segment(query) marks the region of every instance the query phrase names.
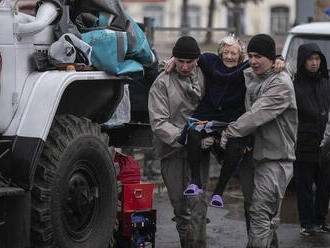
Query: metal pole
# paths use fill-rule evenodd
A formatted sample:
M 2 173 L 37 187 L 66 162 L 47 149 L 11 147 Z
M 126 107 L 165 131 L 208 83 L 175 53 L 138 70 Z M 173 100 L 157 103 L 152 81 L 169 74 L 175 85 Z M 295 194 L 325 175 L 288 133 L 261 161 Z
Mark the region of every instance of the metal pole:
M 182 9 L 182 20 L 181 27 L 183 28 L 182 31 L 182 35 L 187 35 L 189 30 L 187 29 L 188 27 L 188 18 L 187 14 L 188 8 L 188 0 L 183 0 Z
M 144 17 L 144 21 L 146 34 L 147 39 L 150 46 L 151 47 L 153 47 L 154 43 L 154 36 L 155 20 L 152 18 L 148 17 Z

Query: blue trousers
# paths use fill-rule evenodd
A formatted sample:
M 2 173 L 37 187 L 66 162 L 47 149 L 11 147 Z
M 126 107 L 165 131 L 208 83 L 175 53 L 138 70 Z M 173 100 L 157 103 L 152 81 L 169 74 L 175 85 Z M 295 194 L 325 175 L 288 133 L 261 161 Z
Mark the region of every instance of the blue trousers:
M 311 163 L 309 162 L 300 162 L 296 161 L 294 165 L 294 174 L 296 187 L 297 197 L 297 201 L 299 217 L 301 227 L 307 228 L 311 228 L 317 225 L 321 225 L 326 224 L 326 217 L 328 213 L 329 198 L 330 188 L 330 176 L 328 170 L 321 170 L 318 162 Z M 316 186 L 315 196 L 313 193 L 313 182 Z

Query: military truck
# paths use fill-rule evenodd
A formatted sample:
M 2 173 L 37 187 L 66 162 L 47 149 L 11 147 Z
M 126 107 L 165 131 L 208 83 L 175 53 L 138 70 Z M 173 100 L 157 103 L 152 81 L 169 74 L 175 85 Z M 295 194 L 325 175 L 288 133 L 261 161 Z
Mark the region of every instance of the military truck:
M 109 139 L 110 130 L 102 128 L 101 124 L 110 119 L 123 95 L 124 84 L 128 77 L 112 75 L 101 71 L 55 70 L 37 71 L 32 57 L 35 52 L 47 52 L 45 45 L 50 43 L 52 38 L 52 22 L 58 17 L 58 9 L 50 2 L 46 2 L 40 6 L 36 18 L 19 12 L 11 5 L 9 0 L 0 0 L 0 177 L 0 248 L 53 247 L 68 248 L 83 247 L 103 248 L 108 247 L 116 218 L 117 191 L 115 170 L 109 147 L 112 143 Z

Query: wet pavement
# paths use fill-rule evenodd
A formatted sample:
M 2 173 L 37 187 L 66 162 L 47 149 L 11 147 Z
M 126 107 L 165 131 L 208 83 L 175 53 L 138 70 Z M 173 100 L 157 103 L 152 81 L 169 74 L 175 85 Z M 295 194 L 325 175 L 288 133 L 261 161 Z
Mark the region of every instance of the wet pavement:
M 243 206 L 243 199 L 242 194 L 239 188 L 239 183 L 238 179 L 232 178 L 227 186 L 224 196 L 225 209 L 218 209 L 209 207 L 207 215 L 211 222 L 207 226 L 207 248 L 244 248 L 247 242 L 246 228 L 245 224 Z M 160 175 L 159 161 L 154 161 L 148 165 L 144 160 L 145 156 L 143 149 L 138 149 L 132 154 L 141 166 L 142 176 L 142 181 L 154 182 L 153 208 L 157 209 L 157 221 L 156 244 L 156 248 L 180 248 L 178 235 L 175 227 L 175 223 L 171 220 L 174 215 L 167 196 L 166 188 L 165 188 Z M 304 237 L 299 234 L 300 228 L 298 221 L 297 205 L 295 191 L 291 189 L 287 191 L 286 195 L 282 204 L 281 213 L 281 224 L 278 230 L 279 248 L 323 248 L 330 247 L 330 234 L 318 234 L 312 237 Z M 211 178 L 208 187 L 210 191 L 216 186 L 217 177 L 220 173 L 220 167 L 211 155 L 211 163 L 210 172 Z M 328 216 L 328 223 L 330 223 L 330 213 Z
M 225 209 L 208 208 L 208 217 L 211 221 L 207 226 L 207 240 L 208 248 L 234 248 L 245 247 L 247 240 L 243 209 L 243 199 L 239 189 L 233 187 L 226 191 L 224 197 Z M 281 224 L 278 230 L 279 244 L 279 248 L 321 248 L 330 247 L 330 234 L 318 234 L 312 237 L 304 237 L 299 234 L 300 227 L 297 221 L 298 219 L 296 204 L 296 197 L 294 192 L 288 192 L 283 202 L 281 213 Z M 153 203 L 153 207 L 157 209 L 157 221 L 156 248 L 175 248 L 180 247 L 177 233 L 175 227 L 175 222 L 170 220 L 173 216 L 172 209 L 168 200 L 167 192 L 154 194 Z

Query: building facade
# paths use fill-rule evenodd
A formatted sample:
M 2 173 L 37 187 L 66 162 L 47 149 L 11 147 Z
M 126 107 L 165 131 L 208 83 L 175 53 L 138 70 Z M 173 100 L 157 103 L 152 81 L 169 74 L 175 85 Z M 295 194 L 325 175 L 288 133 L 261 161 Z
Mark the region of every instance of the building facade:
M 216 0 L 214 12 L 213 27 L 217 28 L 230 27 L 238 27 L 241 34 L 252 35 L 256 33 L 281 34 L 285 34 L 290 27 L 294 24 L 296 13 L 296 0 L 264 0 L 256 4 L 250 2 L 236 6 L 232 5 L 225 6 L 221 0 Z M 122 2 L 127 10 L 136 21 L 143 21 L 143 17 L 150 17 L 155 19 L 155 26 L 166 27 L 180 27 L 182 22 L 182 1 L 174 0 L 123 0 Z M 187 14 L 188 22 L 188 26 L 193 27 L 207 27 L 209 13 L 208 8 L 209 1 L 203 0 L 188 0 L 188 9 Z

